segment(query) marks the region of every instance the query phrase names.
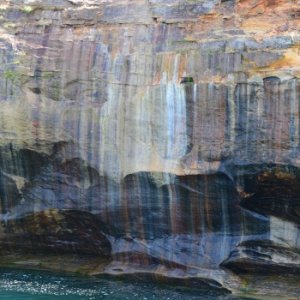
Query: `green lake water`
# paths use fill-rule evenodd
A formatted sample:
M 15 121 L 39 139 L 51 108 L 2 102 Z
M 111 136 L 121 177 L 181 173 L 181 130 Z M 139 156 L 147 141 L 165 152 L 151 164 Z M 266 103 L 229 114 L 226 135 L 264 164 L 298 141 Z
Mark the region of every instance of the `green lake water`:
M 164 286 L 155 283 L 127 280 L 125 281 L 99 278 L 87 278 L 75 276 L 66 276 L 43 272 L 20 270 L 0 269 L 0 300 L 53 300 L 97 300 L 101 299 L 120 300 L 126 299 L 131 300 L 139 299 L 140 300 L 157 299 L 161 300 L 174 299 L 182 300 L 189 299 L 211 300 L 236 299 L 242 299 L 231 296 L 220 295 L 212 290 L 192 290 L 175 287 Z

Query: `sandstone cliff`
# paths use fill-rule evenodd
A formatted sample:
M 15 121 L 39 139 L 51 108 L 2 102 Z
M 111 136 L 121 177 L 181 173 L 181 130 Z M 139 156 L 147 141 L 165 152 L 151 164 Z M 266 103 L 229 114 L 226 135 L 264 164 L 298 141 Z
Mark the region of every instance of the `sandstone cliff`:
M 218 288 L 241 292 L 246 278 L 251 279 L 247 289 L 251 292 L 276 294 L 283 289 L 292 296 L 300 292 L 292 277 L 287 285 L 280 279 L 261 277 L 260 273 L 271 274 L 300 273 L 300 143 L 300 1 L 294 0 L 67 0 L 2 0 L 0 6 L 0 161 L 1 254 L 6 261 L 9 248 L 24 262 L 23 251 L 33 252 L 76 253 L 101 256 L 101 268 L 95 262 L 89 268 L 88 273 L 125 274 L 135 272 L 152 273 L 162 276 L 194 280 Z M 269 291 L 267 285 L 272 281 L 274 285 Z

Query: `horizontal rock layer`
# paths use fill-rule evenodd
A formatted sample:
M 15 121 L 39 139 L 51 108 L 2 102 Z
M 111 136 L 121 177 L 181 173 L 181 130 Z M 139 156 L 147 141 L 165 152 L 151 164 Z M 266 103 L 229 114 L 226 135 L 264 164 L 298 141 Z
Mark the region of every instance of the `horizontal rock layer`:
M 300 110 L 299 1 L 265 0 L 222 1 L 154 0 L 127 1 L 75 0 L 13 0 L 0 2 L 0 204 L 1 211 L 0 249 L 4 258 L 7 254 L 7 247 L 20 256 L 24 250 L 34 255 L 52 252 L 59 255 L 80 254 L 106 260 L 106 267 L 90 267 L 89 273 L 125 274 L 135 272 L 206 282 L 235 292 L 242 291 L 246 276 L 266 270 L 271 274 L 298 273 L 300 238 L 299 170 Z M 264 292 L 261 281 L 251 278 L 248 292 Z M 289 293 L 296 296 L 299 286 L 289 284 Z M 274 295 L 282 290 L 282 283 L 268 292 Z

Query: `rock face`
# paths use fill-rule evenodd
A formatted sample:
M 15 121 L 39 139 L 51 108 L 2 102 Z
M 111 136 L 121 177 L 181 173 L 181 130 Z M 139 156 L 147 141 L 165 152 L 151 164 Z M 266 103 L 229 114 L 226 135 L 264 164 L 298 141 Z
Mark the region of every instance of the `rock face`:
M 1 212 L 0 248 L 4 256 L 6 247 L 15 251 L 68 253 L 107 258 L 107 266 L 97 273 L 115 274 L 144 273 L 187 280 L 199 280 L 217 288 L 223 287 L 237 293 L 244 289 L 243 276 L 257 277 L 263 270 L 279 276 L 288 273 L 299 274 L 300 256 L 300 116 L 300 2 L 296 0 L 194 0 L 3 0 L 0 5 L 0 205 Z M 297 295 L 300 286 L 283 283 L 280 277 L 270 292 Z M 253 280 L 248 292 L 266 292 L 260 283 Z
M 0 244 L 2 252 L 37 253 L 41 252 L 44 253 L 72 253 L 94 255 L 99 255 L 103 257 L 109 257 L 111 252 L 110 243 L 102 233 L 103 227 L 99 226 L 99 220 L 89 213 L 68 210 L 60 212 L 52 209 L 52 210 L 34 213 L 22 218 L 17 218 L 13 220 L 8 220 L 3 227 L 5 230 Z

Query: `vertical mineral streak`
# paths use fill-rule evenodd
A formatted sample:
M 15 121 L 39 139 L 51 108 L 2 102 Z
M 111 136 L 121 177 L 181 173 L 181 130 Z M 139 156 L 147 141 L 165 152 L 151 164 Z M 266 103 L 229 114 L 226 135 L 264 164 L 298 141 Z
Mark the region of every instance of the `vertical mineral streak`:
M 112 273 L 143 272 L 178 278 L 192 277 L 208 284 L 226 288 L 236 292 L 241 291 L 246 276 L 258 294 L 265 291 L 253 274 L 299 274 L 300 174 L 299 142 L 300 138 L 299 0 L 280 1 L 254 0 L 232 1 L 188 0 L 108 1 L 3 0 L 0 5 L 0 150 L 0 252 L 3 257 L 8 253 L 66 253 L 88 255 L 106 258 L 105 268 L 91 267 L 90 273 Z M 281 284 L 291 296 L 300 291 L 298 287 Z

